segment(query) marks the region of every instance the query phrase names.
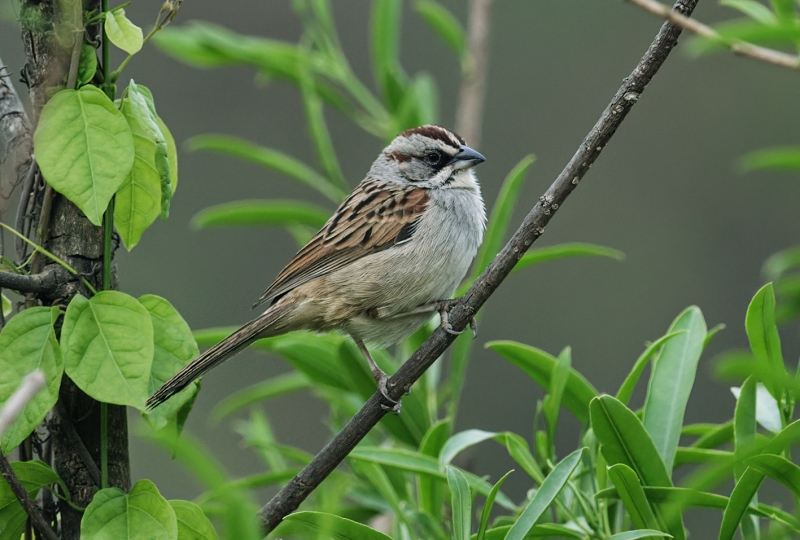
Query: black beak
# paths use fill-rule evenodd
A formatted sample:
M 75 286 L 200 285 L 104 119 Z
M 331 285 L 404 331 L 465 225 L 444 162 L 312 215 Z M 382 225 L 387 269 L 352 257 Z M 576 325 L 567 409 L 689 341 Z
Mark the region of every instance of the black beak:
M 454 164 L 454 169 L 464 169 L 473 167 L 485 161 L 485 157 L 476 151 L 462 144 L 458 153 L 452 158 L 451 163 Z

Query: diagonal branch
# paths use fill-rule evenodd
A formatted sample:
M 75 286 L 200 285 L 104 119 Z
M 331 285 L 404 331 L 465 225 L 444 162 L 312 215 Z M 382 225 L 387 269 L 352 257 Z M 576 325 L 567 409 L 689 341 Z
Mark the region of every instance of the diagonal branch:
M 594 162 L 676 44 L 682 28 L 668 21 L 662 27 L 650 46 L 631 74 L 626 79 L 568 164 L 527 216 L 512 238 L 451 312 L 450 321 L 455 330 L 464 330 L 471 315 L 478 311 L 536 239 L 543 233 L 544 228 Z M 376 392 L 350 421 L 319 454 L 272 499 L 259 513 L 260 524 L 267 531 L 273 530 L 287 514 L 295 510 L 316 487 L 334 470 L 386 413 L 381 406 L 381 395 Z M 388 383 L 390 398 L 397 400 L 454 341 L 454 336 L 439 328 L 399 369 Z M 699 0 L 678 0 L 673 9 L 684 15 L 690 15 Z
M 703 37 L 719 40 L 724 43 L 736 54 L 748 57 L 783 67 L 787 67 L 791 69 L 800 69 L 800 57 L 798 56 L 744 42 L 738 42 L 729 43 L 711 27 L 700 22 L 689 18 L 673 11 L 667 6 L 655 0 L 627 0 L 648 11 Z

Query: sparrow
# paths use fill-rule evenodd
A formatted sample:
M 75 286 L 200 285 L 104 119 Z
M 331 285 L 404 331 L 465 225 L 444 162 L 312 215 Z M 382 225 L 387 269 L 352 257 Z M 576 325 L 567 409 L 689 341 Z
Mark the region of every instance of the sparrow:
M 467 146 L 463 138 L 439 125 L 425 125 L 402 132 L 378 156 L 364 179 L 343 202 L 324 226 L 292 259 L 253 307 L 268 304 L 269 308 L 189 363 L 150 397 L 146 404 L 150 410 L 173 396 L 197 378 L 257 340 L 299 330 L 322 332 L 337 330 L 349 334 L 367 360 L 380 392 L 398 414 L 401 404 L 387 396 L 387 376 L 376 364 L 365 344 L 385 348 L 410 336 L 438 312 L 443 330 L 456 334 L 446 316 L 457 301 L 450 298 L 468 271 L 482 241 L 486 222 L 485 206 L 472 168 L 486 160 L 481 154 Z

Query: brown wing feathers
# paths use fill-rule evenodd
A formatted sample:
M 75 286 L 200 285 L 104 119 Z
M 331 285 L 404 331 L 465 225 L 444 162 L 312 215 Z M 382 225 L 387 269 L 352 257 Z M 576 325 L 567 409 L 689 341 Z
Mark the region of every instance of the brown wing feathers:
M 359 186 L 342 204 L 325 226 L 289 263 L 255 305 L 271 301 L 305 282 L 330 273 L 362 257 L 388 248 L 410 238 L 413 233 L 413 228 L 427 206 L 429 199 L 425 189 L 412 187 L 377 183 L 373 181 Z

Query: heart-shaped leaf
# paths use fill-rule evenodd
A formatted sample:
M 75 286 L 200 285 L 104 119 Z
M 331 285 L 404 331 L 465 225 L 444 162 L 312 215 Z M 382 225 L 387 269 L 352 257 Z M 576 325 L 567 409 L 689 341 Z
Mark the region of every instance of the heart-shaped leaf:
M 43 108 L 38 127 L 34 135 L 37 162 L 46 180 L 53 188 L 79 207 L 91 222 L 99 226 L 108 203 L 130 172 L 134 162 L 134 143 L 130 128 L 124 117 L 109 98 L 98 88 L 86 85 L 78 90 L 64 90 L 56 94 Z
M 56 403 L 64 367 L 62 356 L 53 328 L 53 324 L 59 315 L 59 308 L 34 307 L 23 311 L 10 319 L 0 334 L 0 406 L 1 408 L 17 389 L 25 376 L 37 369 L 45 375 L 46 385 L 25 406 L 17 418 L 4 432 L 0 444 L 3 452 L 7 454 L 22 442 L 45 417 L 47 413 Z
M 68 306 L 62 330 L 61 344 L 67 373 L 82 390 L 99 401 L 142 408 L 148 395 L 150 375 L 154 352 L 153 327 L 150 314 L 136 299 L 117 291 L 101 291 L 90 300 L 80 295 L 76 296 Z
M 174 307 L 166 299 L 153 295 L 146 295 L 139 298 L 139 302 L 149 313 L 153 326 L 154 354 L 149 383 L 149 394 L 153 393 L 198 354 L 198 348 L 189 326 Z M 145 418 L 154 430 L 159 430 L 171 426 L 176 436 L 180 433 L 199 390 L 199 383 L 195 381 L 186 388 L 156 409 L 144 413 Z
M 178 540 L 178 527 L 175 513 L 170 505 L 159 492 L 155 485 L 150 480 L 139 480 L 128 494 L 118 488 L 108 488 L 98 491 L 87 508 L 81 521 L 81 540 L 88 540 L 130 540 L 147 538 L 149 540 Z

